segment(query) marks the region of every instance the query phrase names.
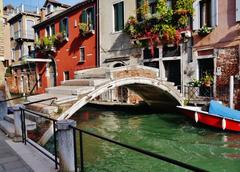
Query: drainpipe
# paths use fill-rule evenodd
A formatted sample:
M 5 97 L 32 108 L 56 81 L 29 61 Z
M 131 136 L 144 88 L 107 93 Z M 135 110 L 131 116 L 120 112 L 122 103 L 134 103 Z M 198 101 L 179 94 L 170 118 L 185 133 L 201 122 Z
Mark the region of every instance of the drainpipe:
M 98 23 L 100 23 L 99 19 L 100 21 L 99 17 L 100 19 L 99 15 L 100 17 L 99 13 L 100 15 L 99 10 L 99 0 L 96 0 L 96 35 L 97 33 L 96 38 L 96 64 L 97 62 L 96 66 L 99 67 L 100 67 L 100 27 L 99 29 L 100 24 Z

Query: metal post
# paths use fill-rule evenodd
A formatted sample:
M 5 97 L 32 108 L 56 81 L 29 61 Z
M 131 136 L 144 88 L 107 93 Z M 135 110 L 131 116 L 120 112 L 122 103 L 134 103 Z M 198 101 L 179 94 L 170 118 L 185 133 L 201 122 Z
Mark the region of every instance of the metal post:
M 76 131 L 74 128 L 73 130 L 72 134 L 73 132 L 73 136 L 74 150 L 74 160 L 75 172 L 77 172 L 77 155 L 76 142 Z
M 57 121 L 56 125 L 58 132 L 57 137 L 58 143 L 57 141 L 59 157 L 60 161 L 60 171 L 75 171 L 75 166 L 74 151 L 74 147 L 73 130 L 70 126 L 76 126 L 76 121 L 72 120 L 59 120 L 61 121 Z
M 57 137 L 56 139 L 57 135 L 56 137 L 57 132 L 56 129 L 56 124 L 54 120 L 53 123 L 53 130 L 54 136 L 53 134 L 54 138 L 54 149 L 55 163 L 55 169 L 58 169 L 58 165 L 57 158 L 58 154 L 57 156 Z
M 232 75 L 230 78 L 229 93 L 230 97 L 229 95 L 229 104 L 230 108 L 234 109 L 234 105 L 233 101 L 234 95 L 234 78 Z
M 24 106 L 20 104 L 18 104 L 13 107 L 14 113 L 14 120 L 15 134 L 14 141 L 16 142 L 20 142 L 20 141 L 22 142 L 23 135 L 21 135 L 25 132 L 24 127 L 21 126 L 24 126 L 24 118 L 20 117 L 23 116 L 20 114 L 23 114 L 22 109 L 24 109 Z
M 80 149 L 80 159 L 81 159 L 80 164 L 81 166 L 80 165 L 81 171 L 82 172 L 84 172 L 84 164 L 83 149 L 83 142 L 82 131 L 79 131 L 79 135 Z

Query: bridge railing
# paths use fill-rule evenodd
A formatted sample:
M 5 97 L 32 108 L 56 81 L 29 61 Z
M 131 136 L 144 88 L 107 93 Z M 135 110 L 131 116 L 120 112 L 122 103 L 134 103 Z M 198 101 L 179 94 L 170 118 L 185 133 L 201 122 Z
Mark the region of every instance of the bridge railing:
M 129 145 L 116 141 L 113 140 L 87 131 L 74 127 L 70 125 L 69 127 L 72 128 L 73 132 L 74 151 L 75 167 L 75 172 L 79 171 L 83 172 L 85 170 L 84 165 L 84 153 L 85 151 L 83 149 L 84 146 L 83 135 L 87 135 L 104 141 L 108 142 L 112 144 L 117 145 L 128 150 L 130 150 L 159 160 L 172 164 L 185 169 L 193 171 L 203 172 L 208 171 L 203 169 L 202 169 L 177 160 L 169 158 L 165 156 L 152 152 L 139 148 Z M 78 163 L 78 157 L 80 157 L 80 163 Z M 79 147 L 79 153 L 78 155 L 77 149 Z M 78 139 L 77 137 L 78 135 Z
M 58 169 L 58 165 L 59 163 L 58 159 L 57 144 L 57 133 L 56 124 L 57 120 L 54 119 L 46 116 L 42 114 L 34 112 L 33 111 L 22 108 L 20 108 L 21 112 L 21 120 L 22 136 L 22 140 L 24 144 L 29 144 L 35 148 L 55 163 L 55 169 Z M 53 125 L 53 136 L 50 140 L 49 145 L 44 146 L 44 147 L 39 144 L 38 145 L 38 140 L 51 125 Z M 30 126 L 34 124 L 31 124 L 29 121 L 31 120 L 36 121 L 36 127 Z

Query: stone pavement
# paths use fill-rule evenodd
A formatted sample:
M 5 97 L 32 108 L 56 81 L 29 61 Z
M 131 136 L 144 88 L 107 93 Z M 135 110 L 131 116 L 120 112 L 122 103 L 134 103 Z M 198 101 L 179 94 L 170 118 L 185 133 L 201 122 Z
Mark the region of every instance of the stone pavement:
M 33 171 L 18 155 L 7 143 L 6 140 L 8 139 L 0 129 L 0 172 L 31 172 Z

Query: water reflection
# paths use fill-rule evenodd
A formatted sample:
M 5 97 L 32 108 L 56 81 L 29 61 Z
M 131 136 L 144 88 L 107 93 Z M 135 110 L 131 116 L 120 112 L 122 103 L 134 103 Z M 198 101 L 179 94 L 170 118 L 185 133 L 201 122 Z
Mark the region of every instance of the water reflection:
M 88 107 L 78 112 L 73 118 L 78 121 L 78 127 L 124 143 L 143 148 L 193 165 L 212 171 L 239 171 L 240 167 L 239 158 L 240 160 L 240 134 L 222 132 L 201 126 L 196 125 L 186 118 L 179 114 L 163 114 L 159 113 L 147 114 L 139 112 L 109 111 L 91 108 Z M 179 168 L 148 157 L 146 157 L 130 151 L 89 136 L 84 135 L 84 161 L 86 164 L 87 171 L 146 171 L 185 171 Z

